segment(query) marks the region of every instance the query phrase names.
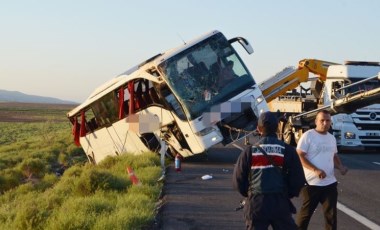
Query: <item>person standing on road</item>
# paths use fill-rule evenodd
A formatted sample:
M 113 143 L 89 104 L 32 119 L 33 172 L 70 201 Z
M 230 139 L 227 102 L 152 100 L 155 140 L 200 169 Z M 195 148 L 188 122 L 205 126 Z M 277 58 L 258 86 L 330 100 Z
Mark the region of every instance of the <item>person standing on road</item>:
M 276 130 L 277 132 L 278 121 L 274 113 L 266 112 L 260 115 L 257 128 L 263 138 L 254 145 L 249 145 L 240 155 L 235 165 L 232 178 L 233 186 L 242 196 L 247 197 L 244 207 L 244 213 L 247 229 L 254 229 L 258 230 L 267 229 L 270 225 L 275 230 L 283 229 L 286 230 L 298 229 L 292 217 L 292 213 L 296 212 L 295 208 L 289 199 L 298 195 L 305 182 L 304 174 L 300 160 L 294 148 L 277 139 Z
M 302 188 L 301 193 L 303 200 L 302 206 L 296 221 L 299 229 L 307 229 L 310 220 L 318 204 L 321 203 L 323 208 L 325 223 L 325 229 L 337 229 L 337 199 L 338 195 L 337 190 L 337 181 L 334 174 L 334 167 L 340 170 L 341 175 L 345 175 L 348 170 L 341 162 L 337 154 L 337 149 L 336 140 L 334 136 L 328 132 L 331 125 L 331 116 L 329 112 L 324 110 L 318 112 L 315 120 L 316 128 L 309 130 L 303 134 L 298 143 L 297 147 L 297 151 L 304 169 L 307 184 Z

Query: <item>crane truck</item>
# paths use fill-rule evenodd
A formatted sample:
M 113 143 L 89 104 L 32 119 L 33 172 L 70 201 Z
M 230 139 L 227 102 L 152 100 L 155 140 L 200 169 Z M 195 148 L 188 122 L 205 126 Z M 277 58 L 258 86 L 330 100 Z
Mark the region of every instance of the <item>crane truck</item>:
M 361 150 L 365 148 L 380 148 L 380 107 L 378 94 L 380 85 L 379 77 L 380 65 L 376 62 L 348 62 L 341 64 L 314 59 L 303 59 L 298 63 L 298 68 L 288 67 L 271 78 L 260 84 L 260 87 L 271 111 L 276 111 L 280 113 L 282 118 L 279 124 L 279 138 L 283 140 L 287 143 L 295 145 L 297 143 L 303 132 L 315 126 L 314 121 L 316 113 L 323 109 L 330 111 L 332 115 L 332 132 L 336 139 L 339 150 Z M 309 77 L 309 72 L 318 76 L 314 78 Z M 305 83 L 308 83 L 309 87 L 304 87 Z

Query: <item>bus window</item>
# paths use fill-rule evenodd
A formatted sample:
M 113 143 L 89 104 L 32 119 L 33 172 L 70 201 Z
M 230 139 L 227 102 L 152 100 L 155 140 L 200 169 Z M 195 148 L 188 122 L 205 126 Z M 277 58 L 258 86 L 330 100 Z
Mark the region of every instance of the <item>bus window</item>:
M 87 133 L 91 133 L 96 130 L 99 126 L 95 116 L 92 109 L 89 109 L 85 111 L 86 125 L 86 127 Z
M 153 83 L 146 79 L 138 79 L 140 80 L 135 80 L 135 87 L 134 85 L 135 91 L 135 107 L 134 105 L 135 111 L 136 111 L 144 109 L 148 107 L 153 104 L 161 104 L 158 94 L 154 86 L 153 87 Z
M 165 99 L 168 104 L 171 108 L 177 115 L 180 119 L 185 120 L 186 120 L 186 117 L 184 112 L 183 111 L 181 106 L 178 101 L 175 97 L 173 93 L 171 92 L 167 86 L 164 86 L 161 90 L 162 95 Z
M 107 127 L 112 125 L 112 123 L 118 120 L 118 106 L 116 97 L 114 92 L 110 92 L 110 93 L 104 96 L 104 97 L 93 103 L 92 108 L 94 114 L 98 122 L 100 127 L 102 127 L 107 126 Z
M 118 111 L 118 116 L 119 120 L 124 118 L 129 115 L 129 100 L 130 96 L 128 90 L 128 88 L 124 88 L 124 86 L 123 86 L 117 90 Z
M 123 101 L 124 105 L 123 107 L 125 115 L 126 116 L 130 115 L 129 114 L 129 110 L 130 96 L 130 95 L 127 87 L 125 87 L 124 90 L 124 103 Z
M 153 88 L 153 87 L 149 89 L 149 95 L 152 101 L 152 103 L 157 104 L 161 104 L 161 102 L 157 92 L 155 88 Z
M 135 80 L 134 88 L 135 92 L 135 111 L 141 110 L 146 108 L 147 104 L 144 100 L 144 99 L 143 95 L 145 90 L 145 86 L 143 82 L 143 80 Z

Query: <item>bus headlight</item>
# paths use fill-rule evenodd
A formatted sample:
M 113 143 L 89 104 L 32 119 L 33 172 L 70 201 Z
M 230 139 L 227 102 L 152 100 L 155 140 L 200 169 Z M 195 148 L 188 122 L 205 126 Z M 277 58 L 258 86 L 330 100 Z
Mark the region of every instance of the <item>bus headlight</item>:
M 345 139 L 355 139 L 356 137 L 355 133 L 349 132 L 345 132 L 344 135 Z
M 207 128 L 206 128 L 196 133 L 197 136 L 204 136 L 212 132 L 216 131 L 217 130 L 213 127 L 209 127 Z

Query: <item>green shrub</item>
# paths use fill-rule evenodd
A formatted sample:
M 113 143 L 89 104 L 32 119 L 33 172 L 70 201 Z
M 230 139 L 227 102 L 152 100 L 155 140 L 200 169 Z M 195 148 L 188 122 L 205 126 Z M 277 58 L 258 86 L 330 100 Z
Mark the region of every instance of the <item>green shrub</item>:
M 57 158 L 58 163 L 66 166 L 70 165 L 70 163 L 69 158 L 67 154 L 63 152 L 60 152 L 58 156 L 58 160 Z
M 137 170 L 147 167 L 154 166 L 160 166 L 160 161 L 157 155 L 150 152 L 149 152 L 138 155 L 126 154 L 125 154 L 115 157 L 108 157 L 103 161 L 102 161 L 97 165 L 101 168 L 108 169 L 112 171 L 113 172 L 127 172 L 127 167 L 131 167 L 134 171 Z
M 66 151 L 69 156 L 80 156 L 85 155 L 85 154 L 84 150 L 80 147 L 78 147 L 73 144 L 67 146 L 67 150 Z
M 106 190 L 119 190 L 117 191 L 126 190 L 128 183 L 126 179 L 121 177 L 118 177 L 105 170 L 99 169 L 94 167 L 84 171 L 78 180 L 76 186 L 76 193 L 83 196 L 89 195 L 94 193 L 97 189 Z
M 158 178 L 162 175 L 162 171 L 161 167 L 157 166 L 147 166 L 149 167 L 142 168 L 138 168 L 135 173 L 142 184 L 148 184 L 155 185 L 157 182 L 157 178 Z
M 0 193 L 2 193 L 8 190 L 16 187 L 21 184 L 23 177 L 23 176 L 22 172 L 18 169 L 12 169 L 7 169 L 0 171 L 0 177 L 2 178 L 0 181 Z
M 121 161 L 121 158 L 120 157 L 108 156 L 106 158 L 102 160 L 99 164 L 99 167 L 107 169 L 109 169 L 113 167 Z
M 118 209 L 110 215 L 102 215 L 98 216 L 94 225 L 92 228 L 94 230 L 114 230 L 135 229 L 144 229 L 148 223 L 151 223 L 154 219 L 150 213 L 145 210 L 140 209 L 136 209 L 125 207 Z
M 46 229 L 62 230 L 75 229 L 94 229 L 92 228 L 98 217 L 103 215 L 108 216 L 112 213 L 116 206 L 116 200 L 108 199 L 103 196 L 95 195 L 91 197 L 74 197 L 70 198 L 60 207 L 54 212 L 53 216 L 49 220 L 47 224 Z
M 45 162 L 39 159 L 28 158 L 24 160 L 23 160 L 20 165 L 20 168 L 23 174 L 29 179 L 33 178 L 32 177 L 32 176 L 37 177 L 41 177 L 44 175 L 45 171 Z
M 145 225 L 150 222 L 154 221 L 155 203 L 149 197 L 144 194 L 131 192 L 127 194 L 119 199 L 117 204 L 117 208 L 119 211 L 119 213 L 123 213 L 125 216 L 121 218 L 121 221 L 127 225 L 123 226 L 134 226 L 138 229 L 141 229 Z
M 29 183 L 25 183 L 20 185 L 16 188 L 10 191 L 7 192 L 11 192 L 14 193 L 15 197 L 27 194 L 34 191 L 35 189 L 35 185 L 31 182 L 27 182 Z
M 128 193 L 130 194 L 141 195 L 145 196 L 149 198 L 158 198 L 159 195 L 162 187 L 160 183 L 156 183 L 158 184 L 154 185 L 155 186 L 143 184 L 140 186 L 133 186 L 128 189 Z
M 17 196 L 14 202 L 14 206 L 12 210 L 13 213 L 12 218 L 7 219 L 8 225 L 13 229 L 42 229 L 51 212 L 51 210 L 47 208 L 47 200 L 43 197 L 34 192 L 30 192 L 22 196 Z
M 85 168 L 85 167 L 80 166 L 76 165 L 74 166 L 73 166 L 67 169 L 64 173 L 63 177 L 80 177 L 82 173 Z
M 58 178 L 55 174 L 45 174 L 43 178 L 36 185 L 36 189 L 42 192 L 43 191 L 54 186 L 59 179 Z

